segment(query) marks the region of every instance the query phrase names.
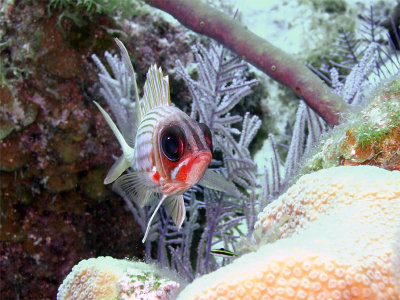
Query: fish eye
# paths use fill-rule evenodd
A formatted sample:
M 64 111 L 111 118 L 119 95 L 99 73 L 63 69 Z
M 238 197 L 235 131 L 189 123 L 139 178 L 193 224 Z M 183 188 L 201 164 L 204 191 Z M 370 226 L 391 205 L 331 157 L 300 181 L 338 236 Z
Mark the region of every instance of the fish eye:
M 213 152 L 212 135 L 211 132 L 209 128 L 206 124 L 202 123 L 199 123 L 199 126 L 203 132 L 205 139 L 206 142 L 208 147 L 209 147 L 210 151 Z
M 180 127 L 176 125 L 174 125 L 165 129 L 162 134 L 161 139 L 161 146 L 162 152 L 166 158 L 170 161 L 175 162 L 179 160 L 182 156 L 184 151 L 184 135 Z

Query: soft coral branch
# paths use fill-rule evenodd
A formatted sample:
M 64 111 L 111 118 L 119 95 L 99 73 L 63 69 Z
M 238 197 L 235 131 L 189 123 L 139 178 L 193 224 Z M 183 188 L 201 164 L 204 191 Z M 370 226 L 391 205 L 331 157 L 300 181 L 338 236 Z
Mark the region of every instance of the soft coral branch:
M 289 87 L 326 121 L 330 124 L 335 125 L 339 123 L 340 114 L 350 111 L 350 105 L 344 101 L 329 88 L 315 75 L 307 68 L 292 57 L 263 39 L 246 29 L 237 21 L 200 1 L 186 0 L 145 0 L 145 2 L 170 14 L 185 26 L 194 31 L 209 36 L 232 51 L 242 56 L 242 58 L 261 70 L 275 80 Z

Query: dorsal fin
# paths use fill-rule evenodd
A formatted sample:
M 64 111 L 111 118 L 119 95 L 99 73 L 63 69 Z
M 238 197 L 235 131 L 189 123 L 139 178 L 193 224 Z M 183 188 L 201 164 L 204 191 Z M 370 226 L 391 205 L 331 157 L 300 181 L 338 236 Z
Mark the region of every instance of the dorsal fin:
M 171 106 L 169 85 L 169 81 L 168 76 L 163 77 L 162 69 L 157 67 L 156 65 L 152 65 L 149 69 L 147 73 L 146 81 L 144 87 L 144 93 L 143 98 L 140 105 L 142 117 L 150 110 L 156 107 L 161 106 Z
M 122 42 L 117 38 L 114 39 L 121 52 L 121 57 L 132 81 L 133 87 L 133 91 L 135 99 L 136 107 L 137 118 L 138 121 L 142 119 L 140 114 L 141 110 L 137 108 L 138 107 L 140 102 L 139 99 L 137 84 L 136 80 L 136 76 L 130 59 L 127 50 Z

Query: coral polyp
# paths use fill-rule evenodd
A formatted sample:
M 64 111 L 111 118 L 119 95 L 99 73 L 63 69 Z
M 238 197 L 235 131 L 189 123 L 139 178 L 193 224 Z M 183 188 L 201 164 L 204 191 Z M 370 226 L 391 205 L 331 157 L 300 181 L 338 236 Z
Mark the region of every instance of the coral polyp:
M 284 194 L 271 204 L 259 215 L 255 233 L 259 227 L 259 249 L 242 256 L 229 265 L 195 280 L 180 293 L 178 299 L 218 299 L 222 298 L 257 299 L 320 299 L 398 299 L 400 295 L 400 277 L 396 269 L 400 261 L 397 255 L 400 250 L 397 235 L 400 231 L 400 172 L 386 170 L 370 166 L 345 166 L 326 169 L 304 176 Z M 272 243 L 269 239 L 269 231 L 272 227 L 277 233 L 278 239 Z M 286 222 L 279 222 L 283 217 Z
M 111 299 L 129 300 L 142 299 L 164 299 L 168 299 L 180 289 L 180 283 L 173 279 L 166 279 L 166 272 L 161 270 L 154 266 L 148 265 L 144 263 L 125 260 L 120 260 L 109 257 L 99 257 L 82 261 L 72 269 L 71 273 L 66 277 L 59 289 L 56 300 L 94 299 L 98 300 L 102 299 L 106 300 Z

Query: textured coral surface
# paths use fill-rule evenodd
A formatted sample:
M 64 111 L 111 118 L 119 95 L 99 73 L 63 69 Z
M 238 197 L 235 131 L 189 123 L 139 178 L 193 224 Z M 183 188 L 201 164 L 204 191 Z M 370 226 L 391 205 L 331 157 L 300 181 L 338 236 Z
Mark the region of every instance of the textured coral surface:
M 160 270 L 153 266 L 144 263 L 112 258 L 113 257 L 99 257 L 81 261 L 76 265 L 65 279 L 59 289 L 57 296 L 58 300 L 96 299 L 96 300 L 119 299 L 166 299 L 181 286 L 175 281 L 159 277 Z
M 96 258 L 98 259 L 93 258 L 82 261 L 74 267 L 69 275 L 65 279 L 60 287 L 57 295 L 57 299 L 115 299 L 118 295 L 118 279 L 132 262 L 114 259 L 109 257 Z
M 265 243 L 271 236 L 271 231 L 276 235 L 277 241 L 263 245 L 255 252 L 244 255 L 229 265 L 196 280 L 185 288 L 177 299 L 400 299 L 400 274 L 395 271 L 399 264 L 399 241 L 394 239 L 400 230 L 400 171 L 389 171 L 370 166 L 346 167 L 326 169 L 301 177 L 298 182 L 260 214 L 256 227 L 261 232 Z

